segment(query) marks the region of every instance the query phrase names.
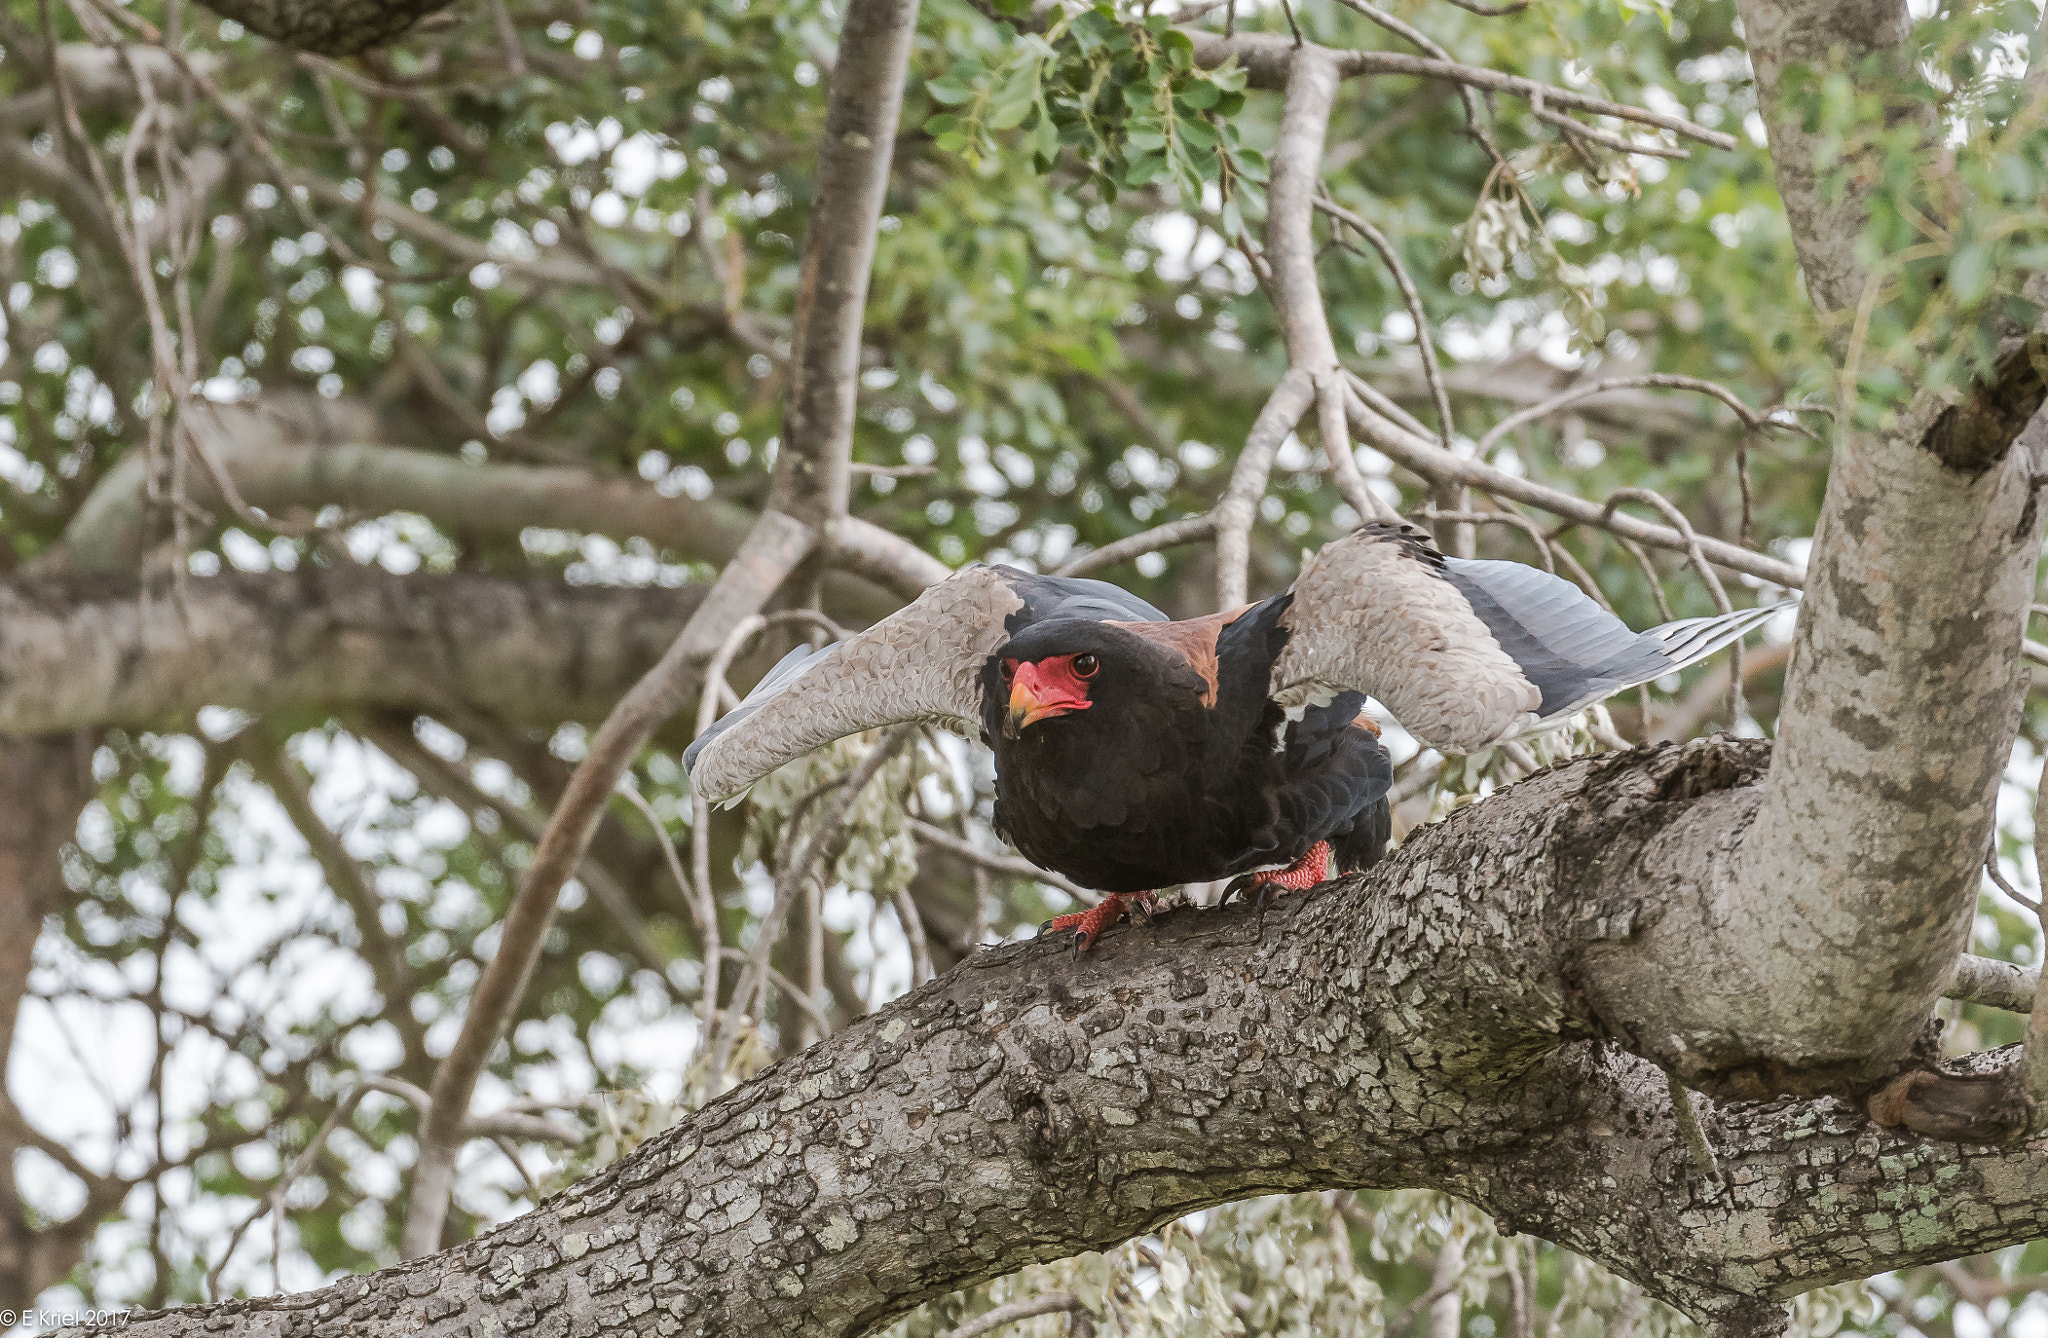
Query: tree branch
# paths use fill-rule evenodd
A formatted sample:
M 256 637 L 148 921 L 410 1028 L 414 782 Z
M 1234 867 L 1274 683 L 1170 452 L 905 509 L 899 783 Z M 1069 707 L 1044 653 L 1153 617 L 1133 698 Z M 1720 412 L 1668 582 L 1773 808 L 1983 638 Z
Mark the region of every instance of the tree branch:
M 702 588 L 571 587 L 554 581 L 469 575 L 391 575 L 379 569 L 306 566 L 294 571 L 189 578 L 181 602 L 167 578 L 145 583 L 94 577 L 21 578 L 0 584 L 0 732 L 45 733 L 88 725 L 164 725 L 211 704 L 261 713 L 290 708 L 434 710 L 457 704 L 518 724 L 600 719 L 665 647 L 706 596 Z
M 1697 1172 L 1671 1108 L 1665 1077 L 1589 1011 L 1577 984 L 1645 921 L 1684 916 L 1697 870 L 1758 798 L 1761 746 L 1644 749 L 1555 767 L 1423 830 L 1373 873 L 1252 909 L 1171 911 L 1152 929 L 1113 930 L 1078 963 L 1058 944 L 999 946 L 719 1099 L 562 1195 L 446 1255 L 294 1298 L 133 1317 L 126 1333 L 151 1338 L 207 1332 L 291 1334 L 331 1324 L 359 1338 L 453 1335 L 485 1321 L 578 1327 L 645 1300 L 653 1306 L 616 1327 L 687 1335 L 795 1331 L 826 1338 L 864 1333 L 924 1300 L 1028 1264 L 1122 1241 L 1198 1208 L 1262 1193 L 1336 1187 L 1444 1186 L 1494 1214 L 1504 1234 L 1532 1230 L 1602 1262 L 1698 1318 L 1727 1325 L 1823 1283 L 2017 1243 L 2048 1231 L 2048 1141 L 2009 1146 L 1921 1141 L 1880 1128 L 1837 1098 L 1703 1103 L 1700 1113 L 1728 1179 L 1717 1185 Z M 1638 869 L 1644 840 L 1668 869 Z M 1636 1019 L 1647 1034 L 1669 1019 L 1652 1012 Z
M 1290 63 L 1298 52 L 1312 49 L 1333 60 L 1340 77 L 1386 74 L 1432 78 L 1526 98 L 1540 94 L 1547 104 L 1652 126 L 1721 149 L 1733 149 L 1738 143 L 1734 136 L 1707 129 L 1685 119 L 1603 99 L 1483 67 L 1386 51 L 1337 51 L 1308 44 L 1297 45 L 1287 38 L 1271 34 L 1241 34 L 1231 37 L 1198 30 L 1190 32 L 1197 62 L 1210 68 L 1235 57 L 1248 73 L 1251 86 L 1270 89 L 1282 87 L 1289 77 Z
M 32 1144 L 5 1085 L 19 1011 L 45 918 L 55 911 L 66 888 L 58 855 L 77 830 L 79 816 L 96 789 L 88 763 L 92 739 L 57 733 L 38 737 L 0 737 L 0 1296 L 27 1301 L 70 1274 L 98 1223 L 94 1218 L 68 1231 L 36 1225 L 17 1187 L 17 1152 Z
M 764 513 L 755 531 L 704 598 L 668 650 L 606 717 L 551 817 L 503 923 L 499 947 L 472 994 L 460 1034 L 436 1072 L 430 1109 L 422 1128 L 403 1246 L 408 1258 L 418 1258 L 438 1248 L 453 1181 L 454 1165 L 475 1084 L 536 966 L 561 888 L 583 859 L 607 803 L 621 776 L 658 728 L 687 698 L 704 663 L 725 639 L 727 629 L 759 608 L 813 549 L 815 531 L 773 510 Z
M 445 9 L 451 0 L 206 0 L 209 9 L 283 45 L 328 56 L 350 56 L 394 39 L 425 17 Z
M 689 697 L 698 673 L 741 621 L 756 613 L 845 515 L 862 314 L 914 26 L 917 0 L 850 0 L 843 25 L 798 296 L 788 409 L 770 505 L 672 647 L 605 720 L 562 797 L 504 922 L 500 948 L 478 982 L 457 1041 L 435 1076 L 430 1109 L 423 1125 L 402 1249 L 414 1259 L 438 1248 L 451 1192 L 457 1147 L 475 1083 L 532 973 L 562 886 L 581 860 L 618 780 L 656 730 Z

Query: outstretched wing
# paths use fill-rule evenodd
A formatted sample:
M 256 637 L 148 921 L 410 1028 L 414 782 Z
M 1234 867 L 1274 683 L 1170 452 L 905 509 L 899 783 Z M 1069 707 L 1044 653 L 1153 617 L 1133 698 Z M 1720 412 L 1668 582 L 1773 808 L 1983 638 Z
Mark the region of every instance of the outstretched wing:
M 1271 675 L 1271 693 L 1286 706 L 1350 688 L 1376 696 L 1418 739 L 1445 752 L 1468 753 L 1548 726 L 1615 692 L 1669 674 L 1706 658 L 1760 625 L 1782 606 L 1745 609 L 1717 617 L 1683 620 L 1636 633 L 1567 580 L 1519 563 L 1447 558 L 1411 527 L 1374 524 L 1325 547 L 1304 569 L 1281 620 L 1290 637 Z
M 798 650 L 785 657 L 739 706 L 693 742 L 683 756 L 695 788 L 714 803 L 737 795 L 774 768 L 840 737 L 904 721 L 932 721 L 971 736 L 978 733 L 982 707 L 980 675 L 987 658 L 1026 626 L 1053 617 L 1136 622 L 1164 621 L 1165 615 L 1147 602 L 1103 581 L 1037 575 L 1009 568 L 976 565 L 932 587 L 910 605 L 856 636 L 822 651 Z

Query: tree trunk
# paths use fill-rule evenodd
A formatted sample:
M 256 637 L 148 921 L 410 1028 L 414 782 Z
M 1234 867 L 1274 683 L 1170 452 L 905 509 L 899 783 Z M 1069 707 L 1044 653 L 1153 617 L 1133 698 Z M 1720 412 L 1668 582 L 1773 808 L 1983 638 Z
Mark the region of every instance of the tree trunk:
M 69 1272 L 98 1222 L 84 1223 L 84 1230 L 36 1230 L 29 1221 L 15 1181 L 16 1153 L 26 1144 L 18 1113 L 5 1087 L 14 1035 L 36 944 L 45 918 L 56 910 L 64 888 L 59 852 L 75 833 L 80 812 L 94 791 L 90 766 L 91 736 L 82 733 L 23 737 L 0 736 L 0 1309 L 22 1307 Z

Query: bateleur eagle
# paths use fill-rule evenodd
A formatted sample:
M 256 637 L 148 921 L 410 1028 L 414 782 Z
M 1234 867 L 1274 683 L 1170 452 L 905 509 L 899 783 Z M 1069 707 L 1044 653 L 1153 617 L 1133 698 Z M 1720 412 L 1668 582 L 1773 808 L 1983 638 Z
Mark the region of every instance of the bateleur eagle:
M 875 626 L 823 651 L 796 650 L 684 754 L 695 787 L 713 802 L 735 797 L 767 772 L 838 737 L 898 722 L 928 720 L 988 742 L 996 754 L 996 827 L 1027 858 L 1107 894 L 1099 906 L 1049 923 L 1078 930 L 1078 948 L 1159 887 L 1251 874 L 1258 883 L 1299 888 L 1375 862 L 1390 836 L 1391 762 L 1363 705 L 1375 697 L 1421 742 L 1450 754 L 1468 753 L 1547 728 L 1609 695 L 1697 663 L 1763 623 L 1774 607 L 1668 623 L 1638 634 L 1565 579 L 1518 563 L 1445 557 L 1414 527 L 1373 523 L 1321 549 L 1286 593 L 1225 613 L 1175 622 L 1140 598 L 1107 583 L 983 565 L 962 570 Z

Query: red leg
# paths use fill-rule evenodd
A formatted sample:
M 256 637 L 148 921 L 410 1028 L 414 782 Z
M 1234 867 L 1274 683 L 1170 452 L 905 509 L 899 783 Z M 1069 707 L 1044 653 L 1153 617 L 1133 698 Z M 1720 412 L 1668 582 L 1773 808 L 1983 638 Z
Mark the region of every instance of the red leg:
M 1328 880 L 1330 875 L 1331 849 L 1327 841 L 1319 841 L 1286 869 L 1255 872 L 1252 877 L 1262 894 L 1271 889 L 1286 891 L 1301 890 Z
M 1131 907 L 1149 910 L 1157 901 L 1155 892 L 1119 893 L 1105 894 L 1101 902 L 1091 908 L 1057 917 L 1041 925 L 1041 933 L 1055 932 L 1071 928 L 1077 930 L 1076 953 L 1086 950 L 1103 931 L 1120 921 Z

